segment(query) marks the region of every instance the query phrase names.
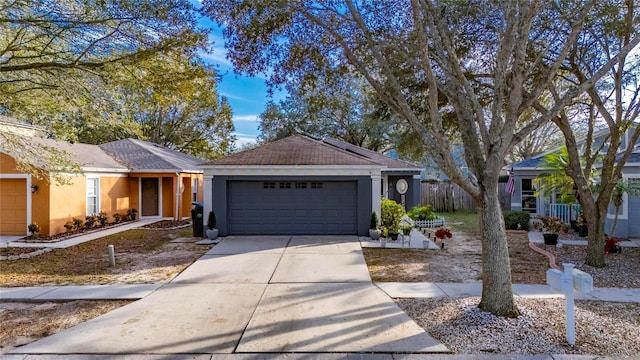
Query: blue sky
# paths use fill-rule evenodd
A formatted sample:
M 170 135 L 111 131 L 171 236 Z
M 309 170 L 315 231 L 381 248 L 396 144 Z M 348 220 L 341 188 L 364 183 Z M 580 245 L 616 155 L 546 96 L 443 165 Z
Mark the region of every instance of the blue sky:
M 267 94 L 267 88 L 264 77 L 250 77 L 234 74 L 232 65 L 225 57 L 224 42 L 221 29 L 214 22 L 207 18 L 201 18 L 198 24 L 211 30 L 209 38 L 214 43 L 212 52 L 208 54 L 201 54 L 202 58 L 206 61 L 217 66 L 223 79 L 218 85 L 218 93 L 227 98 L 233 110 L 233 120 L 235 127 L 236 144 L 238 147 L 248 143 L 255 143 L 258 132 L 258 122 L 257 118 L 264 110 L 266 104 L 270 99 Z M 278 101 L 280 95 L 275 95 Z

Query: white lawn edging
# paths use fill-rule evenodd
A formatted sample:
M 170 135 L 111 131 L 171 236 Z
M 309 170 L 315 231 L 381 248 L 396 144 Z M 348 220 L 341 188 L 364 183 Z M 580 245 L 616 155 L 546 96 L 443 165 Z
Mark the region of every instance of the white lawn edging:
M 445 223 L 445 221 L 444 217 L 439 217 L 438 219 L 432 220 L 416 220 L 415 222 L 415 226 L 422 228 L 429 228 L 444 227 Z

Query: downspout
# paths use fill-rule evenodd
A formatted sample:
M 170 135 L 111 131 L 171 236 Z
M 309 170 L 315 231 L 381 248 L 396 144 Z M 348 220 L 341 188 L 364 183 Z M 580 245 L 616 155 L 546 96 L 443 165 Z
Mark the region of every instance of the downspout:
M 177 171 L 176 176 L 176 197 L 175 212 L 175 216 L 174 220 L 176 221 L 180 221 L 179 214 L 179 210 L 181 205 L 180 202 L 180 187 L 181 183 L 180 179 L 180 175 Z

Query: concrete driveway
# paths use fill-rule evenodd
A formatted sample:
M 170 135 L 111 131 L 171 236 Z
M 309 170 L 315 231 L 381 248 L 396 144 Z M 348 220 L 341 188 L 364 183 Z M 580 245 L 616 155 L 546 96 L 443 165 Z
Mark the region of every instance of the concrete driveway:
M 432 338 L 396 306 L 394 302 L 371 282 L 357 236 L 257 236 L 253 237 L 228 237 L 170 282 L 143 299 L 67 330 L 15 350 L 14 354 L 168 354 L 318 352 L 447 352 L 446 347 Z

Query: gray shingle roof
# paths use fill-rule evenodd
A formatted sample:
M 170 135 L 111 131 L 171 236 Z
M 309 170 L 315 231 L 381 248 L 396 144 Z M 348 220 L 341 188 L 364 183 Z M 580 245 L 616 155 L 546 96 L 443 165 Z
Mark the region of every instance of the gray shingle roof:
M 208 162 L 207 165 L 257 165 L 263 166 L 270 165 L 276 166 L 291 165 L 349 165 L 353 166 L 366 165 L 373 166 L 378 164 L 362 156 L 348 152 L 325 143 L 300 135 L 294 135 L 289 137 L 265 144 L 255 148 L 230 155 L 224 158 Z
M 130 169 L 131 171 L 142 172 L 146 171 L 153 172 L 202 172 L 199 165 L 202 160 L 187 154 L 176 151 L 154 143 L 133 139 L 124 139 L 99 145 L 100 148 Z
M 118 171 L 127 171 L 126 167 L 119 163 L 98 147 L 100 146 L 80 143 L 70 143 L 53 140 L 34 137 L 31 141 L 69 153 L 72 161 L 79 165 L 85 171 L 109 170 Z
M 421 170 L 421 168 L 417 166 L 407 162 L 392 158 L 374 151 L 370 150 L 333 138 L 324 138 L 323 142 L 339 148 L 349 152 L 352 152 L 369 159 L 377 163 L 385 166 L 391 169 L 404 169 Z

